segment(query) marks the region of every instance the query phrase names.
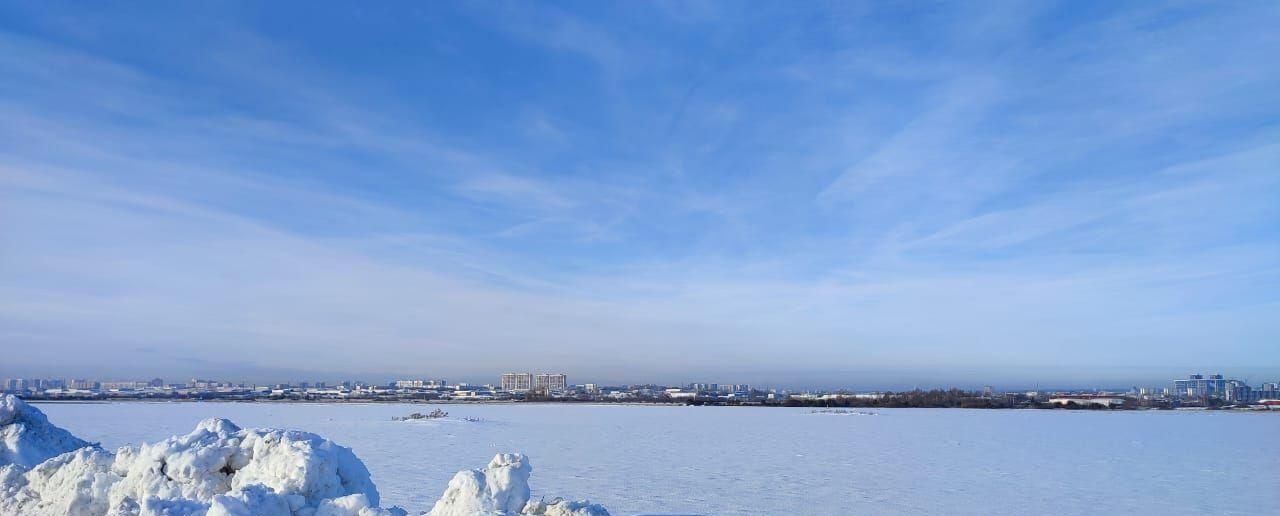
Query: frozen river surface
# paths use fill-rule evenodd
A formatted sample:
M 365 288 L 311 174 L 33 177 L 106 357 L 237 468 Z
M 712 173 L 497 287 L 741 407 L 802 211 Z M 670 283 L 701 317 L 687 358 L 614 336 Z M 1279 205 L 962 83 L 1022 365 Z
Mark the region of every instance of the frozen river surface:
M 531 456 L 534 494 L 591 499 L 621 516 L 647 513 L 784 515 L 913 514 L 1280 514 L 1280 413 L 1021 411 L 936 409 L 877 410 L 878 416 L 818 415 L 806 409 L 570 405 L 462 405 L 179 403 L 49 404 L 38 405 L 54 422 L 82 438 L 112 448 L 188 433 L 204 417 L 225 417 L 242 426 L 295 428 L 314 432 L 349 447 L 366 463 L 382 493 L 384 506 L 401 505 L 413 514 L 430 508 L 456 470 L 482 467 L 496 452 L 519 451 Z M 391 418 L 438 407 L 450 412 L 450 421 L 393 422 Z

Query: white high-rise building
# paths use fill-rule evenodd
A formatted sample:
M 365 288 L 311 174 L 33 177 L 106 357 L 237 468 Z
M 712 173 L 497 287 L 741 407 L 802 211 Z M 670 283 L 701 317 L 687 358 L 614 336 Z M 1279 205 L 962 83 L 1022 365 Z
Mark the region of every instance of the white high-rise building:
M 507 391 L 527 391 L 534 389 L 534 376 L 530 373 L 504 373 L 501 377 L 501 389 Z
M 556 374 L 543 373 L 536 376 L 534 382 L 534 389 L 539 390 L 564 390 L 567 386 L 567 377 L 564 373 Z

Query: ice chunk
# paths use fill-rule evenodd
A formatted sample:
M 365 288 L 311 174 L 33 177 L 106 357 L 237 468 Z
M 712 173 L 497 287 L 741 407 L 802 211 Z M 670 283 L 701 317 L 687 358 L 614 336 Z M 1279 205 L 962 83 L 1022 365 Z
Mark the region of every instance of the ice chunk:
M 16 465 L 6 466 L 6 472 L 0 472 L 0 491 L 6 494 L 0 498 L 0 515 L 48 515 L 93 516 L 105 514 L 110 506 L 108 494 L 110 487 L 120 479 L 109 472 L 114 457 L 108 452 L 95 448 L 82 448 L 47 460 L 29 470 L 22 471 L 20 475 L 13 474 L 22 468 Z
M 443 496 L 434 506 L 430 516 L 509 515 L 519 514 L 530 498 L 528 480 L 532 469 L 525 457 L 520 454 L 497 454 L 485 469 L 459 471 L 450 482 Z
M 0 466 L 15 464 L 28 468 L 60 454 L 91 445 L 75 437 L 65 430 L 51 424 L 43 413 L 15 396 L 4 395 L 0 397 Z
M 368 471 L 349 449 L 313 434 L 298 431 L 271 429 L 242 430 L 225 420 L 205 420 L 192 433 L 135 448 L 121 448 L 111 470 L 122 479 L 111 490 L 111 500 L 157 498 L 166 499 L 190 499 L 209 503 L 216 496 L 247 489 L 243 494 L 259 493 L 249 488 L 268 488 L 279 497 L 299 496 L 305 506 L 316 507 L 322 500 L 353 494 L 362 494 L 376 507 L 379 497 Z M 231 510 L 236 503 L 224 499 L 225 510 Z
M 542 501 L 530 501 L 530 490 L 528 482 L 532 469 L 526 457 L 520 454 L 497 454 L 484 469 L 466 470 L 457 473 L 441 498 L 433 507 L 430 516 L 512 516 L 529 515 L 552 516 L 609 516 L 604 507 L 586 502 L 565 501 L 558 498 L 550 502 Z
M 609 516 L 608 510 L 597 504 L 592 504 L 586 501 L 568 501 L 557 498 L 550 502 L 542 501 L 530 501 L 523 510 L 521 514 L 531 516 Z
M 203 516 L 209 513 L 209 504 L 190 500 L 166 500 L 155 498 L 149 498 L 143 501 L 137 512 L 138 516 Z M 109 513 L 109 516 L 122 516 L 135 514 L 129 510 L 136 504 L 132 500 L 128 500 L 115 510 Z
M 207 516 L 290 516 L 294 513 L 288 497 L 280 495 L 270 488 L 260 484 L 253 484 L 236 491 L 223 495 L 213 497 L 211 505 L 207 511 Z M 300 507 L 302 503 L 294 502 Z
M 368 499 L 363 494 L 353 494 L 348 496 L 325 500 L 317 509 L 313 516 L 406 516 L 408 512 L 396 507 L 385 509 L 371 506 Z

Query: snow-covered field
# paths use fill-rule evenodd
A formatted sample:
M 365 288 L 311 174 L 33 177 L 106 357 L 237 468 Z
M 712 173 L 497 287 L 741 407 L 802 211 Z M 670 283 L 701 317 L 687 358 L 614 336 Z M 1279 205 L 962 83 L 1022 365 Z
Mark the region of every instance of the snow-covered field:
M 456 471 L 482 466 L 498 452 L 522 452 L 531 458 L 533 495 L 561 496 L 601 503 L 614 515 L 655 514 L 1280 514 L 1280 413 L 1023 411 L 928 409 L 877 410 L 879 417 L 818 417 L 803 409 L 570 405 L 438 405 L 450 414 L 446 420 L 396 422 L 391 417 L 429 411 L 435 405 L 212 403 L 124 403 L 104 404 L 38 404 L 53 423 L 109 449 L 186 434 L 204 418 L 225 417 L 244 427 L 281 427 L 307 430 L 352 448 L 370 471 L 386 505 L 402 505 L 412 513 L 429 509 Z

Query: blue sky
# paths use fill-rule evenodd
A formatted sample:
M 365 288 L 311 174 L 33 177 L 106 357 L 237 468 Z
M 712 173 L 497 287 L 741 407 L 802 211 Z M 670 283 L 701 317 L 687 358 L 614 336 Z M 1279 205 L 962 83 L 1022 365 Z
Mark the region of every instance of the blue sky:
M 406 375 L 486 380 L 505 370 L 561 370 L 577 381 L 738 381 L 798 385 L 1081 384 L 1155 382 L 1203 368 L 1272 382 L 1280 378 L 1280 72 L 1280 5 L 1269 2 L 1176 3 L 1126 2 L 839 3 L 773 2 L 382 3 L 372 6 L 305 2 L 7 3 L 0 5 L 0 342 L 7 352 L 0 374 L 99 376 L 201 375 L 263 380 L 313 376 Z

